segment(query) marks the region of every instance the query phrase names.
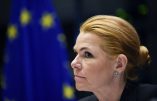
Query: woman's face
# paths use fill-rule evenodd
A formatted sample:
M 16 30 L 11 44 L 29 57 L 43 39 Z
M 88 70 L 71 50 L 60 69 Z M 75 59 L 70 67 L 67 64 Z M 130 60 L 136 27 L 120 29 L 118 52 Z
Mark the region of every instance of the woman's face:
M 100 46 L 101 42 L 102 44 L 102 39 L 101 39 L 97 36 L 91 33 L 80 33 L 78 37 L 77 38 L 76 43 L 74 46 L 74 50 L 77 54 L 75 58 L 71 63 L 71 65 L 73 69 L 75 82 L 76 82 L 76 88 L 81 91 L 92 91 L 102 87 L 110 85 L 112 81 L 113 77 L 113 70 L 115 62 L 115 60 L 111 58 L 108 54 L 104 52 Z

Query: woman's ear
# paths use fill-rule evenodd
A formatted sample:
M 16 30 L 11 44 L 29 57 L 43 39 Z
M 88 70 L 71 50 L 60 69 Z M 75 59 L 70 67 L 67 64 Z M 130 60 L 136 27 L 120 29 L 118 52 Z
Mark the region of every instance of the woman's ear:
M 116 62 L 115 71 L 118 71 L 120 73 L 124 72 L 125 69 L 127 65 L 128 61 L 127 57 L 125 57 L 127 56 L 123 54 L 119 54 L 117 57 Z

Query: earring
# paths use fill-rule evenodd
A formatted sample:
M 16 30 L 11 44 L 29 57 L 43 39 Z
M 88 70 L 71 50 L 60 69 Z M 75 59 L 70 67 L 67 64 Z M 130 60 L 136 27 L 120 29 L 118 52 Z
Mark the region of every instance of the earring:
M 119 78 L 120 77 L 120 73 L 118 71 L 114 71 L 113 74 L 114 79 L 115 78 Z

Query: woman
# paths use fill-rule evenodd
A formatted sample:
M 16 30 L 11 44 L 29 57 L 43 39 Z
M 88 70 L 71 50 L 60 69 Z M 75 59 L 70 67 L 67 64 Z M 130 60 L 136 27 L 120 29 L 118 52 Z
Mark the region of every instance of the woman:
M 74 50 L 77 54 L 74 60 L 72 61 L 71 66 L 73 68 L 75 83 L 76 81 L 76 89 L 80 91 L 86 91 L 93 92 L 94 95 L 82 99 L 79 101 L 154 101 L 157 96 L 157 86 L 153 85 L 139 85 L 130 81 L 137 79 L 136 71 L 143 65 L 149 62 L 150 57 L 147 48 L 144 46 L 140 46 L 140 41 L 136 31 L 129 23 L 122 19 L 114 16 L 101 15 L 97 15 L 86 20 L 80 28 L 80 32 L 77 38 L 76 43 L 74 46 Z

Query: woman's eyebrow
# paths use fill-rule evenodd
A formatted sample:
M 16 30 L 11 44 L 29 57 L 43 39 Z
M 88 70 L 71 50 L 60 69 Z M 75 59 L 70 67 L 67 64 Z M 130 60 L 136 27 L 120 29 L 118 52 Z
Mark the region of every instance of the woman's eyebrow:
M 78 51 L 82 51 L 88 49 L 88 47 L 80 47 L 82 48 L 78 49 Z M 75 46 L 73 49 L 76 53 L 76 49 L 77 50 Z

